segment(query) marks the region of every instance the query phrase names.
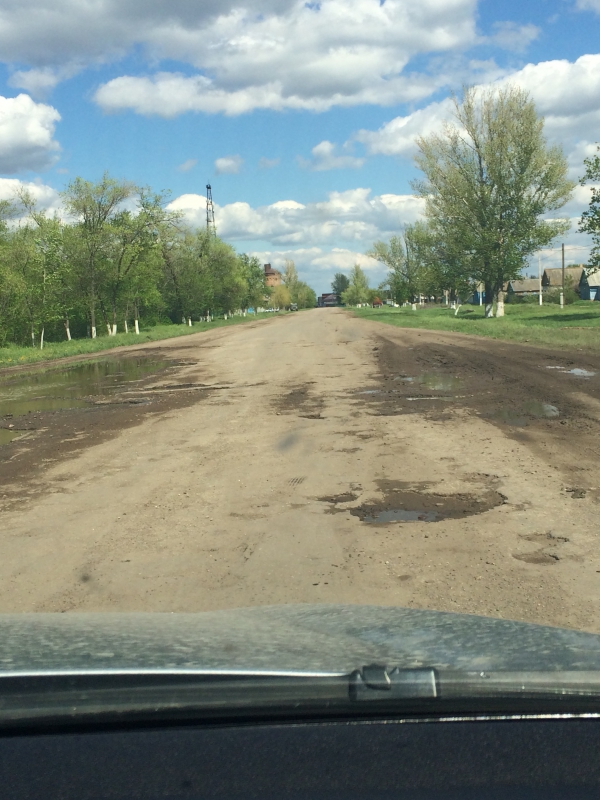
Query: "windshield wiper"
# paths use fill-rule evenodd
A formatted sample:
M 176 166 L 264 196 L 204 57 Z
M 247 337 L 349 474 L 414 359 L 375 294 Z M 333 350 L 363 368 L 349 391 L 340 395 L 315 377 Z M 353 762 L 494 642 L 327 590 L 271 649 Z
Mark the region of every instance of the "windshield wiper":
M 464 712 L 538 710 L 573 708 L 600 711 L 600 671 L 484 672 L 450 671 L 431 668 L 403 669 L 371 664 L 348 674 L 255 672 L 143 670 L 0 674 L 0 726 L 86 723 L 90 721 L 184 719 L 211 720 L 277 717 L 356 716 L 372 714 L 434 714 Z

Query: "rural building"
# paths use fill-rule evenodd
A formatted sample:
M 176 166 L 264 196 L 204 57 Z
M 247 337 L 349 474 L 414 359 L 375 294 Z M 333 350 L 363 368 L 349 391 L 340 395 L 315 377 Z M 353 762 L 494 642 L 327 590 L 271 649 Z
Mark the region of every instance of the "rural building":
M 600 301 L 600 270 L 596 270 L 595 272 L 586 275 L 585 270 L 580 281 L 580 298 L 583 300 L 596 300 Z
M 278 286 L 282 284 L 282 274 L 278 271 L 272 268 L 270 264 L 265 264 L 264 267 L 266 282 L 267 287 L 273 287 Z
M 523 279 L 509 281 L 506 289 L 508 301 L 512 296 L 519 297 L 531 295 L 537 295 L 539 292 L 539 280 L 536 278 L 527 278 Z
M 562 286 L 562 267 L 545 269 L 542 278 L 542 286 L 544 290 L 560 289 Z M 578 266 L 565 268 L 565 285 L 572 287 L 575 292 L 579 293 L 582 276 L 585 272 L 583 264 Z

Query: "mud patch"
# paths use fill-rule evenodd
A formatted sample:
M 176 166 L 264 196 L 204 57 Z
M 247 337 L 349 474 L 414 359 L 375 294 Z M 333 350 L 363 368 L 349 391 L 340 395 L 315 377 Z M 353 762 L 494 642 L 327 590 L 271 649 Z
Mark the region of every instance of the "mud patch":
M 330 503 L 330 513 L 342 512 L 351 514 L 367 524 L 387 524 L 393 522 L 434 522 L 446 519 L 462 518 L 483 513 L 506 502 L 506 497 L 491 488 L 478 495 L 463 493 L 448 495 L 428 492 L 429 484 L 417 485 L 397 481 L 381 480 L 376 483 L 382 495 L 382 500 L 348 508 L 338 507 L 354 501 L 357 496 L 353 493 L 347 493 L 331 497 L 323 497 L 318 500 Z
M 293 386 L 290 390 L 276 398 L 275 405 L 278 413 L 295 413 L 300 417 L 312 419 L 322 419 L 321 413 L 324 407 L 324 402 L 321 396 L 311 394 L 310 383 Z

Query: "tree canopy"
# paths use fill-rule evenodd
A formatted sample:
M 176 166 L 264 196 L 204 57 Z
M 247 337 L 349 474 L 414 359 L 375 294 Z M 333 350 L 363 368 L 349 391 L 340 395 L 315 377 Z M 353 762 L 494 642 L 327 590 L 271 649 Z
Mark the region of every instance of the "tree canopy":
M 561 208 L 570 198 L 574 184 L 567 176 L 567 163 L 560 147 L 548 145 L 544 135 L 544 121 L 537 113 L 534 103 L 525 91 L 516 86 L 499 89 L 482 90 L 471 88 L 465 90 L 461 101 L 455 97 L 455 122 L 447 122 L 441 132 L 418 138 L 416 162 L 425 176 L 412 184 L 417 194 L 423 198 L 431 243 L 431 261 L 442 274 L 446 273 L 458 282 L 485 283 L 489 316 L 492 312 L 491 300 L 498 297 L 506 281 L 519 277 L 528 257 L 537 250 L 548 245 L 569 227 L 568 220 L 543 217 Z

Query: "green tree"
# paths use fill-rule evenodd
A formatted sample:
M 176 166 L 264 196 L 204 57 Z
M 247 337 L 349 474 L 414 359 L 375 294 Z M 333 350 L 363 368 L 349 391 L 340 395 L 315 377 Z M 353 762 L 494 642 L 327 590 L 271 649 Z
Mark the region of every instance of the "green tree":
M 266 297 L 269 293 L 266 283 L 264 270 L 258 258 L 254 256 L 249 256 L 246 254 L 239 255 L 241 273 L 245 281 L 246 287 L 241 306 L 244 311 L 251 307 L 256 308 L 263 305 Z
M 568 230 L 569 221 L 560 219 L 541 219 L 543 214 L 560 208 L 569 200 L 574 185 L 567 177 L 567 163 L 561 148 L 547 145 L 543 129 L 544 124 L 528 94 L 520 88 L 509 87 L 504 89 L 483 91 L 470 88 L 464 91 L 462 102 L 455 98 L 455 123 L 447 123 L 441 133 L 419 138 L 416 162 L 426 177 L 413 183 L 416 193 L 425 200 L 427 217 L 438 240 L 443 242 L 448 260 L 463 264 L 469 278 L 485 284 L 488 301 L 486 316 L 493 316 L 493 299 L 499 299 L 498 315 L 503 314 L 503 295 L 498 297 L 506 281 L 519 277 L 528 257 L 536 250 L 551 243 L 556 236 Z
M 591 235 L 593 243 L 589 260 L 589 267 L 592 272 L 600 268 L 600 189 L 598 185 L 600 181 L 600 146 L 597 145 L 597 150 L 596 154 L 584 160 L 585 174 L 580 180 L 580 184 L 584 185 L 589 182 L 596 185 L 591 185 L 591 197 L 588 209 L 582 213 L 579 225 L 579 230 Z
M 289 307 L 292 301 L 290 292 L 287 286 L 281 284 L 273 288 L 270 299 L 270 306 L 273 308 L 285 308 Z
M 106 259 L 110 257 L 111 235 L 110 224 L 121 211 L 123 202 L 130 198 L 138 191 L 136 186 L 128 181 L 118 181 L 105 173 L 100 181 L 94 184 L 79 177 L 70 183 L 62 195 L 67 213 L 76 218 L 82 246 L 79 252 L 81 259 L 77 265 L 80 287 L 85 298 L 89 317 L 92 338 L 96 338 L 96 312 Z
M 317 297 L 315 292 L 309 285 L 302 281 L 298 281 L 295 288 L 295 293 L 292 297 L 292 302 L 295 302 L 298 306 L 298 308 L 314 308 L 317 304 Z
M 347 290 L 343 293 L 342 298 L 345 305 L 356 305 L 368 302 L 370 297 L 370 291 L 367 277 L 360 265 L 356 264 L 353 268 L 350 278 L 350 284 Z
M 338 272 L 334 276 L 331 286 L 332 288 L 332 292 L 340 296 L 347 290 L 350 284 L 349 278 L 343 273 Z

